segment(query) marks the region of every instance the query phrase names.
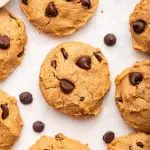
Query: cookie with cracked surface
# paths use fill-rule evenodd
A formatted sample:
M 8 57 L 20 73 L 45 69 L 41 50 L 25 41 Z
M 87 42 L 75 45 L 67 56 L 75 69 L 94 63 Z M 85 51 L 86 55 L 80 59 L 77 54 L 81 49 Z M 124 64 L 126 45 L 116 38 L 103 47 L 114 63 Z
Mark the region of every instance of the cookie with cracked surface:
M 23 122 L 20 115 L 16 100 L 16 98 L 14 97 L 9 96 L 8 94 L 1 90 L 0 91 L 0 150 L 9 150 L 14 143 L 20 135 L 21 129 Z
M 2 8 L 0 10 L 0 49 L 0 80 L 4 80 L 21 62 L 22 62 L 24 50 L 24 47 L 26 43 L 26 36 L 25 31 L 24 24 L 12 14 L 7 11 L 6 9 Z
M 108 150 L 149 150 L 150 148 L 150 135 L 148 135 L 144 133 L 134 133 L 130 134 L 127 134 L 129 135 L 119 137 L 112 141 L 108 146 Z
M 50 149 L 57 150 L 67 150 L 65 149 L 72 150 L 89 150 L 88 145 L 81 144 L 80 142 L 73 139 L 71 139 L 67 137 L 62 134 L 58 134 L 54 137 L 56 138 L 49 137 L 47 136 L 43 136 L 32 146 L 31 147 L 29 150 L 52 150 Z
M 87 22 L 94 14 L 98 5 L 98 0 L 49 0 L 43 0 L 45 1 L 37 0 L 22 0 L 21 8 L 27 16 L 30 22 L 37 28 L 41 31 L 46 33 L 49 34 L 59 36 L 67 35 L 71 34 L 81 27 L 85 25 Z
M 133 12 L 130 16 L 130 28 L 132 36 L 133 47 L 137 50 L 144 52 L 150 55 L 150 40 L 149 36 L 150 32 L 150 15 L 149 17 L 150 9 L 150 1 L 148 0 L 141 0 L 141 1 L 135 8 Z
M 41 67 L 39 84 L 44 97 L 50 106 L 52 106 L 60 111 L 75 117 L 84 117 L 95 116 L 100 112 L 102 100 L 110 88 L 110 84 L 108 64 L 105 58 L 98 48 L 95 48 L 87 44 L 79 42 L 67 42 L 59 45 L 55 48 L 48 54 Z
M 124 70 L 121 74 L 117 76 L 116 81 L 116 102 L 120 111 L 122 116 L 128 124 L 134 128 L 139 131 L 148 132 L 150 132 L 150 84 L 150 60 L 146 60 L 141 62 L 140 62 L 129 68 Z

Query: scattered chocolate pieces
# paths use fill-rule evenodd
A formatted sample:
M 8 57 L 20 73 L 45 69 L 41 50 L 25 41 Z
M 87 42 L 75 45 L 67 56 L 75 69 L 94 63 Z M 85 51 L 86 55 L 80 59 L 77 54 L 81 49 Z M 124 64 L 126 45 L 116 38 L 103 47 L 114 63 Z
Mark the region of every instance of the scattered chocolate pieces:
M 132 24 L 134 25 L 132 26 L 135 33 L 140 34 L 144 32 L 146 25 L 145 21 L 142 20 L 138 20 Z
M 89 10 L 91 7 L 91 1 L 89 0 L 81 0 L 81 4 L 85 7 L 87 7 Z
M 56 60 L 52 60 L 51 62 L 51 66 L 56 69 L 57 65 L 57 61 Z
M 50 17 L 56 17 L 58 14 L 58 12 L 55 4 L 53 3 L 55 2 L 50 2 L 47 7 L 45 12 L 45 16 Z
M 45 124 L 41 121 L 37 121 L 33 123 L 33 130 L 38 133 L 42 132 L 44 130 Z
M 8 36 L 4 35 L 0 35 L 0 48 L 3 49 L 8 49 L 10 46 L 10 38 Z
M 115 136 L 114 132 L 110 131 L 106 133 L 105 133 L 103 137 L 104 142 L 108 144 L 112 142 L 114 140 Z
M 2 119 L 6 119 L 9 115 L 9 111 L 8 104 L 1 104 L 2 113 L 2 117 L 1 115 Z
M 136 145 L 139 147 L 143 148 L 144 146 L 142 142 L 136 142 Z
M 26 5 L 28 4 L 28 0 L 22 0 L 22 3 Z
M 94 56 L 96 57 L 99 62 L 101 62 L 102 59 L 99 52 L 93 52 Z
M 138 72 L 131 72 L 129 75 L 129 79 L 130 83 L 134 86 L 139 84 L 143 79 L 143 77 L 142 73 Z
M 104 43 L 108 46 L 114 46 L 116 43 L 116 36 L 113 34 L 107 34 L 104 38 Z
M 61 47 L 61 52 L 63 55 L 64 59 L 67 59 L 68 58 L 68 54 L 63 47 L 62 49 Z
M 28 92 L 24 92 L 19 95 L 19 100 L 20 98 L 21 103 L 27 105 L 32 103 L 33 99 L 32 94 Z

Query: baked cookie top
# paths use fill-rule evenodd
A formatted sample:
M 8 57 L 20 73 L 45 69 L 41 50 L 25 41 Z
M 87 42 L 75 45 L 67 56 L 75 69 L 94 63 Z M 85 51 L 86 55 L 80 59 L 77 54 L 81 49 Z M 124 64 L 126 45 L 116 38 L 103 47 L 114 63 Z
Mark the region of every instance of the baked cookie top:
M 150 132 L 150 85 L 150 60 L 147 60 L 140 62 L 129 68 L 124 70 L 121 74 L 117 76 L 116 81 L 116 102 L 123 117 L 128 124 L 136 129 L 140 131 L 149 132 Z
M 87 21 L 91 18 L 96 10 L 98 4 L 98 0 L 49 0 L 43 0 L 45 1 L 37 0 L 22 0 L 21 8 L 24 11 L 28 18 L 31 23 L 41 31 L 50 34 L 58 36 L 66 35 L 71 34 L 79 28 L 85 25 Z
M 44 97 L 48 103 L 48 104 L 61 111 L 72 116 L 77 117 L 84 117 L 96 115 L 100 112 L 102 100 L 105 95 L 109 90 L 110 84 L 108 64 L 105 58 L 99 49 L 83 43 L 79 42 L 67 42 L 59 45 L 50 52 L 45 59 L 41 67 L 40 78 L 39 84 Z
M 16 18 L 13 14 L 9 13 L 6 9 L 2 8 L 0 10 L 0 49 L 0 80 L 4 80 L 14 69 L 15 68 L 21 63 L 23 56 L 24 51 L 24 47 L 26 43 L 26 35 L 24 26 L 23 22 Z
M 73 139 L 71 139 L 67 137 L 62 134 L 58 134 L 54 137 L 56 138 L 49 137 L 47 136 L 43 136 L 28 150 L 52 150 L 50 149 L 57 150 L 89 150 L 88 146 L 80 143 L 80 142 Z

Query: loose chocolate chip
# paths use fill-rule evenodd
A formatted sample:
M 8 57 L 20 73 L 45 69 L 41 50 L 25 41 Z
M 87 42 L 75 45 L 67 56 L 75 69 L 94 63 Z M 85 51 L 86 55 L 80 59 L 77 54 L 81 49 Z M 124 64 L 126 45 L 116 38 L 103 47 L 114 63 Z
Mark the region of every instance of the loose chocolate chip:
M 31 104 L 33 100 L 32 94 L 28 92 L 24 92 L 19 95 L 19 100 L 20 98 L 21 103 L 27 105 L 27 104 Z
M 122 97 L 116 97 L 116 100 L 119 102 L 123 102 Z
M 60 87 L 62 91 L 66 94 L 68 94 L 72 92 L 74 88 L 75 87 L 73 83 L 65 79 L 62 79 L 60 82 Z
M 56 17 L 58 14 L 58 12 L 55 4 L 53 3 L 55 2 L 50 2 L 47 7 L 45 12 L 45 16 L 50 17 Z
M 105 35 L 104 39 L 104 43 L 108 46 L 114 46 L 116 43 L 116 36 L 113 34 L 108 34 L 106 35 Z
M 10 38 L 8 36 L 4 35 L 0 35 L 0 48 L 3 49 L 8 49 L 10 46 Z
M 88 56 L 82 56 L 77 60 L 76 65 L 83 69 L 87 70 L 91 68 L 91 58 Z
M 61 47 L 61 53 L 62 53 L 64 58 L 67 59 L 68 58 L 68 54 L 63 47 L 62 49 Z
M 91 1 L 89 0 L 81 0 L 81 4 L 85 7 L 87 7 L 89 10 L 91 7 Z
M 99 56 L 99 52 L 93 52 L 93 53 L 99 62 L 101 62 L 102 59 L 100 55 Z
M 56 69 L 57 65 L 57 64 L 56 60 L 52 60 L 51 62 L 51 66 Z
M 41 121 L 37 121 L 33 123 L 33 130 L 38 133 L 42 132 L 44 130 L 45 124 Z
M 2 117 L 1 115 L 2 119 L 6 119 L 9 115 L 9 111 L 8 106 L 7 104 L 1 104 L 2 113 Z
M 22 0 L 22 3 L 26 5 L 28 4 L 28 0 Z
M 131 72 L 129 75 L 129 79 L 130 83 L 134 86 L 139 84 L 143 79 L 143 77 L 142 73 L 138 72 Z
M 146 23 L 142 20 L 138 20 L 132 24 L 134 25 L 132 26 L 135 33 L 140 34 L 144 32 L 146 25 Z
M 85 97 L 80 97 L 80 101 L 84 101 Z
M 106 133 L 105 133 L 103 137 L 104 142 L 108 144 L 109 143 L 110 143 L 114 140 L 115 136 L 114 132 L 110 131 Z
M 139 147 L 143 148 L 144 146 L 142 142 L 136 142 L 136 145 Z

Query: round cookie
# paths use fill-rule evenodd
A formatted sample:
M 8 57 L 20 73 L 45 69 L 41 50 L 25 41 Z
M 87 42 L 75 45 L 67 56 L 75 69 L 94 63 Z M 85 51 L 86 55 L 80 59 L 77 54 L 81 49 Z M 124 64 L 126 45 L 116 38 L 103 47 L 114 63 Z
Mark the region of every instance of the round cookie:
M 117 76 L 116 81 L 116 102 L 120 111 L 122 116 L 128 124 L 137 130 L 145 132 L 150 132 L 150 84 L 150 60 L 146 60 L 135 64 L 134 66 L 124 70 L 121 74 Z
M 16 18 L 13 14 L 9 13 L 6 9 L 2 8 L 0 10 L 0 49 L 0 80 L 4 80 L 21 62 L 23 58 L 24 51 L 24 47 L 26 43 L 26 37 L 25 30 L 23 22 L 22 22 Z
M 59 45 L 55 48 L 48 54 L 41 67 L 40 78 L 39 84 L 44 97 L 50 106 L 52 106 L 60 111 L 75 117 L 86 117 L 96 115 L 100 112 L 102 100 L 110 88 L 110 84 L 108 64 L 105 58 L 98 48 L 95 48 L 87 44 L 79 42 L 67 42 Z
M 94 14 L 98 5 L 98 0 L 43 0 L 45 1 L 37 0 L 22 0 L 21 8 L 25 13 L 32 24 L 41 31 L 46 33 L 49 34 L 59 36 L 72 34 L 75 31 L 86 24 L 86 23 Z
M 150 30 L 150 12 L 150 1 L 148 0 L 141 0 L 141 1 L 135 8 L 133 12 L 130 16 L 130 28 L 132 36 L 133 47 L 137 50 L 144 52 L 150 55 L 150 36 L 149 38 Z
M 62 134 L 58 134 L 54 137 L 56 138 L 49 137 L 47 136 L 43 136 L 28 150 L 47 150 L 49 149 L 56 150 L 60 149 L 58 150 L 89 150 L 88 145 L 84 145 L 82 144 L 78 141 L 71 139 L 67 137 Z
M 134 133 L 132 134 L 127 134 L 129 135 L 119 137 L 112 141 L 108 146 L 108 150 L 150 150 L 150 135 L 148 135 L 144 133 Z
M 6 150 L 10 149 L 10 148 L 14 143 L 20 135 L 21 129 L 23 122 L 20 115 L 16 100 L 16 98 L 14 97 L 9 96 L 9 95 L 1 90 L 0 91 L 0 150 Z

